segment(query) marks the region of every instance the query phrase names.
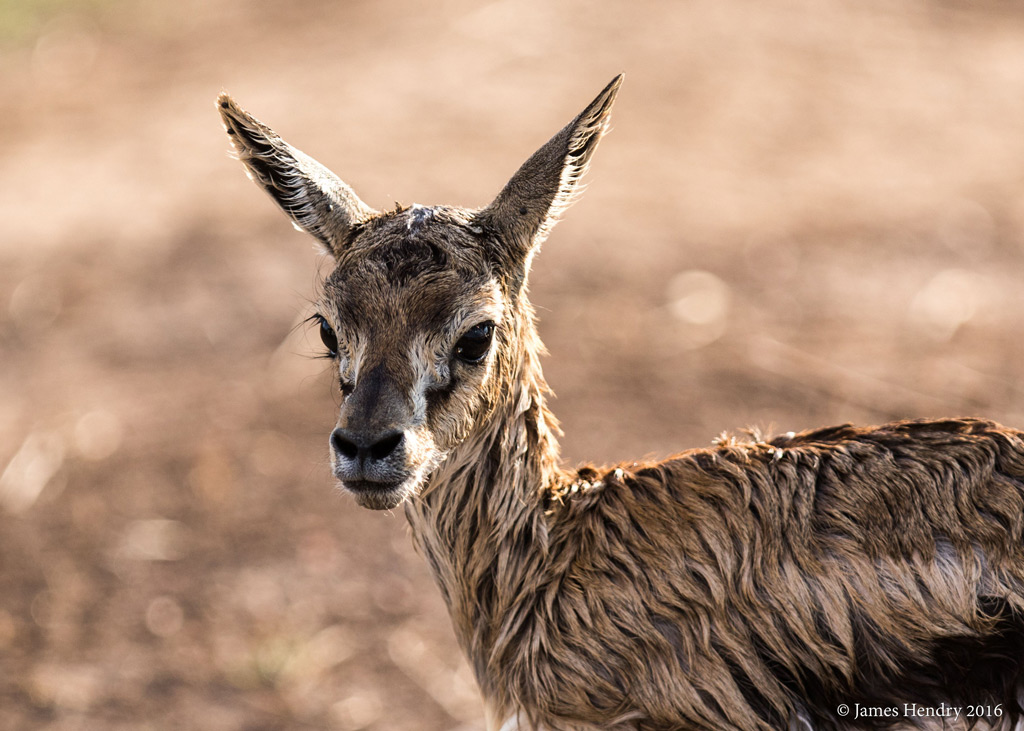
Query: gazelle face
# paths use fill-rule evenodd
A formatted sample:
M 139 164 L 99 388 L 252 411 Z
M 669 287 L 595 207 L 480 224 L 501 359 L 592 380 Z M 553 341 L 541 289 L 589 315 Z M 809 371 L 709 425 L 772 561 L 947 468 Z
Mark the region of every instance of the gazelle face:
M 427 476 L 465 436 L 496 396 L 491 391 L 508 321 L 504 296 L 485 256 L 486 243 L 470 231 L 464 211 L 416 207 L 380 217 L 356 237 L 324 283 L 316 315 L 323 344 L 335 362 L 343 399 L 337 425 L 330 438 L 332 472 L 363 507 L 391 509 L 416 492 Z
M 533 335 L 532 315 L 524 295 L 531 258 L 571 198 L 608 123 L 610 110 L 622 77 L 616 77 L 587 108 L 528 159 L 489 206 L 479 210 L 416 206 L 382 214 L 363 203 L 348 185 L 243 110 L 225 93 L 217 100 L 224 125 L 246 170 L 298 226 L 318 239 L 337 266 L 324 283 L 316 317 L 324 344 L 336 364 L 343 401 L 330 444 L 333 473 L 363 507 L 391 509 L 419 490 L 434 469 L 475 429 L 485 429 L 485 419 L 502 397 L 508 397 L 523 350 L 524 334 Z

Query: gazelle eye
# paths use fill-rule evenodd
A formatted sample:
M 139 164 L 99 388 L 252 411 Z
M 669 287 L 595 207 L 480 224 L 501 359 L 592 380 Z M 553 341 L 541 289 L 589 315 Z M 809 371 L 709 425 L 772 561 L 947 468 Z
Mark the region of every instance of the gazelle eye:
M 457 342 L 454 349 L 454 356 L 467 364 L 475 364 L 480 362 L 487 353 L 492 340 L 494 329 L 494 323 L 489 321 L 474 326 L 463 335 Z
M 328 350 L 331 357 L 336 357 L 338 354 L 338 342 L 337 335 L 323 316 L 317 316 L 320 323 L 320 336 L 323 343 Z

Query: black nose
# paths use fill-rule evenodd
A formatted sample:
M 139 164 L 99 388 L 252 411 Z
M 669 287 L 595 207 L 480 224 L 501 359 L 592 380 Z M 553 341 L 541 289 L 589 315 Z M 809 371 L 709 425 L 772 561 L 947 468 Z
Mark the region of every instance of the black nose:
M 385 459 L 393 453 L 402 442 L 404 437 L 403 432 L 389 432 L 383 435 L 376 434 L 372 435 L 365 434 L 338 427 L 331 434 L 331 444 L 338 455 L 348 460 L 357 462 L 370 461 L 380 461 Z

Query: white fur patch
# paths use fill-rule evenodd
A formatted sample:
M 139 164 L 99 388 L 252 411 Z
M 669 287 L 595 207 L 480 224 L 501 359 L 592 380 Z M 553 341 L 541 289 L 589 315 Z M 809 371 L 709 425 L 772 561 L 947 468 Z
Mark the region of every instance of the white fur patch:
M 509 717 L 501 726 L 497 731 L 521 731 L 522 727 L 519 721 L 519 714 L 517 713 Z

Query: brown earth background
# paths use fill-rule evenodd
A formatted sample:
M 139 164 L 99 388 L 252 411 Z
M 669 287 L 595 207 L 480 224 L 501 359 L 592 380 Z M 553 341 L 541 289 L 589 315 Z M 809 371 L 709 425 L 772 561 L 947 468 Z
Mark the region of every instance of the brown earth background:
M 777 431 L 914 416 L 981 415 L 1024 427 L 1024 9 L 1018 1 L 648 0 L 250 1 L 0 0 L 0 729 L 408 730 L 482 729 L 480 703 L 425 565 L 411 548 L 403 515 L 364 512 L 333 488 L 325 456 L 337 404 L 315 334 L 302 325 L 323 261 L 232 161 L 212 102 L 222 89 L 350 182 L 368 203 L 486 204 L 525 158 L 585 105 L 615 73 L 627 72 L 609 134 L 595 158 L 589 188 L 536 259 L 532 285 L 567 462 L 624 460 L 708 444 L 721 431 L 760 425 Z

